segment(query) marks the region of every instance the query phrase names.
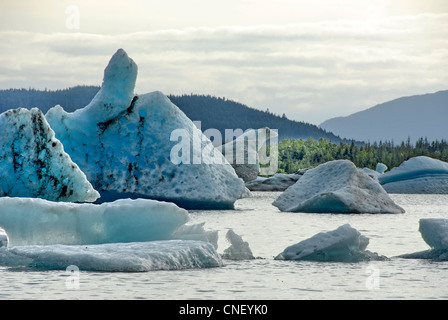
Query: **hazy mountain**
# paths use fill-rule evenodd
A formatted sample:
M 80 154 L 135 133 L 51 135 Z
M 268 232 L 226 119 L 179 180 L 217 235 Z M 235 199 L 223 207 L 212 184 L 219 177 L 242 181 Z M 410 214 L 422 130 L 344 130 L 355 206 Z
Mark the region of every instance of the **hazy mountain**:
M 400 143 L 410 138 L 411 144 L 420 138 L 426 138 L 430 141 L 441 140 L 443 139 L 448 141 L 448 90 L 429 94 L 404 97 L 380 104 L 366 110 L 351 115 L 346 117 L 341 117 L 330 119 L 322 123 L 320 127 L 337 135 L 343 138 L 360 140 L 368 142 L 391 141 L 395 143 Z
M 203 131 L 210 128 L 219 129 L 225 138 L 225 129 L 245 129 L 266 127 L 279 130 L 279 138 L 301 138 L 306 139 L 310 137 L 316 140 L 322 138 L 337 143 L 341 141 L 339 137 L 314 125 L 302 122 L 290 120 L 284 115 L 280 116 L 267 111 L 258 110 L 228 99 L 215 97 L 208 95 L 192 95 L 169 96 L 170 100 L 176 105 L 193 121 L 201 121 L 201 127 Z M 58 104 L 62 106 L 66 111 L 71 112 L 87 105 L 99 90 L 101 87 L 89 86 L 79 86 L 71 88 L 53 91 L 49 90 L 19 89 L 0 90 L 0 113 L 10 109 L 21 107 L 28 108 L 36 107 L 46 113 L 48 109 Z

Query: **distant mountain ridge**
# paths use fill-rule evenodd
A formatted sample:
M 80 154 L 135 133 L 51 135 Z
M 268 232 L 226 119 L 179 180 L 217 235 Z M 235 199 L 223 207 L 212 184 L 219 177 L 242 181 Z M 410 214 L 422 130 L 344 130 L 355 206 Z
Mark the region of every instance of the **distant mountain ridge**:
M 225 129 L 240 129 L 245 130 L 266 127 L 279 130 L 279 139 L 286 138 L 301 138 L 306 139 L 310 137 L 316 140 L 323 138 L 335 143 L 342 142 L 340 138 L 329 132 L 311 124 L 287 119 L 285 115 L 279 116 L 266 111 L 258 110 L 228 99 L 215 97 L 208 95 L 191 95 L 169 95 L 168 98 L 186 114 L 192 121 L 201 121 L 201 127 L 203 131 L 210 128 L 218 129 L 225 138 Z M 37 107 L 45 113 L 52 107 L 59 104 L 68 112 L 72 112 L 87 105 L 101 88 L 94 86 L 77 86 L 72 88 L 53 91 L 49 90 L 19 89 L 0 90 L 0 112 L 21 107 L 28 108 Z
M 363 111 L 355 113 L 346 117 L 332 118 L 322 123 L 320 127 L 337 135 L 343 138 L 360 140 L 367 142 L 392 141 L 395 143 L 407 142 L 408 137 L 411 143 L 415 143 L 419 138 L 427 138 L 429 141 L 442 140 L 448 141 L 448 90 L 427 94 L 404 97 L 380 104 Z

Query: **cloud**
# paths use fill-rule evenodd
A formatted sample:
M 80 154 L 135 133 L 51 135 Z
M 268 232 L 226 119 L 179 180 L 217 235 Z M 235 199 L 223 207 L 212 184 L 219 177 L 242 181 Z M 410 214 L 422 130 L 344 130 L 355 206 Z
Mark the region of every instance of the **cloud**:
M 114 35 L 107 35 L 67 32 L 49 34 L 28 32 L 6 31 L 0 32 L 0 64 L 1 68 L 0 88 L 18 87 L 63 88 L 79 84 L 91 84 L 100 85 L 104 68 L 113 53 L 119 48 L 124 48 L 140 67 L 136 90 L 139 94 L 159 89 L 167 94 L 197 93 L 223 96 L 260 109 L 269 108 L 272 113 L 285 114 L 290 118 L 318 124 L 331 117 L 346 115 L 385 101 L 405 95 L 425 93 L 445 89 L 448 78 L 448 14 L 427 14 L 367 21 L 339 20 L 323 22 L 307 22 L 283 25 L 232 26 L 171 29 Z

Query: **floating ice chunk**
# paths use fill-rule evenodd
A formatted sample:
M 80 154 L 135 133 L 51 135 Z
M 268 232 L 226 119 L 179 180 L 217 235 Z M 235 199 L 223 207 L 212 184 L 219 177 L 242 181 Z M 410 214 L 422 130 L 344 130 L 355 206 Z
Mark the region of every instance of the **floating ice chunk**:
M 6 232 L 9 238 L 9 246 L 64 244 L 68 245 L 95 244 L 119 242 L 132 242 L 171 239 L 172 233 L 179 227 L 188 221 L 188 212 L 178 207 L 174 204 L 142 199 L 133 200 L 125 199 L 99 205 L 93 204 L 83 204 L 52 202 L 40 199 L 22 198 L 6 198 L 0 198 L 0 225 Z
M 67 151 L 85 173 L 93 185 L 101 194 L 100 202 L 111 201 L 122 198 L 146 198 L 173 202 L 185 208 L 208 208 L 212 209 L 233 208 L 234 202 L 241 197 L 245 190 L 244 182 L 240 179 L 221 153 L 213 148 L 211 141 L 197 128 L 190 119 L 161 92 L 153 92 L 137 96 L 133 93 L 138 66 L 120 49 L 112 58 L 105 71 L 102 88 L 89 105 L 72 113 L 67 113 L 60 107 L 55 107 L 49 110 L 46 117 Z
M 403 255 L 399 256 L 403 258 L 418 259 L 427 259 L 443 261 L 448 261 L 448 219 L 436 218 L 426 218 L 424 219 L 420 219 L 419 224 L 419 230 L 421 234 L 423 239 L 431 248 L 430 250 L 408 254 Z
M 31 110 L 20 108 L 14 110 L 10 110 L 0 115 L 0 196 L 19 197 L 36 197 L 56 201 L 85 202 L 93 202 L 99 197 L 99 193 L 92 187 L 86 176 L 64 151 L 64 147 L 56 137 L 41 111 L 35 108 Z
M 448 250 L 448 219 L 425 218 L 427 219 L 420 219 L 419 224 L 419 230 L 424 240 L 431 248 L 436 249 L 444 249 Z
M 224 250 L 223 255 L 223 259 L 236 260 L 246 260 L 255 259 L 249 246 L 248 242 L 243 241 L 242 237 L 235 233 L 233 229 L 229 229 L 226 235 L 226 238 L 231 245 L 231 246 Z
M 377 260 L 384 260 L 388 258 L 366 250 L 369 243 L 369 239 L 361 234 L 357 230 L 346 224 L 333 231 L 319 233 L 308 239 L 300 242 L 287 248 L 274 259 L 279 260 L 296 260 L 319 261 L 349 262 L 353 262 Z
M 387 192 L 391 193 L 430 194 L 448 194 L 448 163 L 435 159 L 424 156 L 418 156 L 410 159 L 402 163 L 399 167 L 393 168 L 388 172 L 379 177 L 379 181 Z
M 32 246 L 13 247 L 6 250 L 0 250 L 0 265 L 11 266 L 24 266 L 42 269 L 55 269 L 64 270 L 69 266 L 75 265 L 81 270 L 112 272 L 142 272 L 158 270 L 177 270 L 195 268 L 204 268 L 219 267 L 223 265 L 222 259 L 210 243 L 199 241 L 168 240 L 164 241 L 138 242 L 134 243 L 120 243 L 74 246 L 64 245 Z
M 257 179 L 247 182 L 246 183 L 246 187 L 251 191 L 285 191 L 289 187 L 294 184 L 300 179 L 301 175 L 293 173 L 294 174 L 276 174 L 273 176 L 268 178 L 258 177 Z
M 388 167 L 384 164 L 382 163 L 378 163 L 376 167 L 376 171 L 381 174 L 383 174 L 386 170 L 387 172 Z
M 404 213 L 403 209 L 395 204 L 379 183 L 357 168 L 352 162 L 345 160 L 337 160 L 328 162 L 308 171 L 293 185 L 286 190 L 274 201 L 273 205 L 278 207 L 281 211 L 300 212 L 333 213 Z

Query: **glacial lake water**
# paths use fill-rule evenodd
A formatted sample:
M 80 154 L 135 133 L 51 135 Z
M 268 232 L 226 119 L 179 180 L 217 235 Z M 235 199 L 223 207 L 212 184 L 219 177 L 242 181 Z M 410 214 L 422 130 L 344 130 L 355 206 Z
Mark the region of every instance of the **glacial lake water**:
M 218 252 L 222 253 L 229 245 L 225 239 L 226 231 L 231 228 L 248 242 L 256 259 L 245 261 L 224 260 L 225 266 L 218 268 L 175 271 L 159 271 L 140 273 L 113 273 L 80 271 L 76 287 L 68 285 L 71 274 L 66 271 L 37 271 L 0 267 L 0 299 L 133 299 L 166 300 L 194 299 L 205 300 L 288 300 L 333 299 L 353 300 L 378 299 L 448 299 L 448 262 L 436 262 L 395 258 L 399 255 L 428 249 L 418 230 L 420 218 L 448 218 L 448 195 L 391 195 L 395 202 L 407 211 L 403 214 L 360 214 L 313 214 L 281 212 L 271 204 L 280 192 L 253 192 L 251 198 L 241 199 L 235 204 L 235 210 L 221 211 L 190 211 L 191 220 L 189 224 L 205 222 L 206 230 L 219 230 L 219 243 Z M 274 260 L 275 256 L 287 247 L 323 231 L 329 231 L 347 223 L 369 238 L 370 243 L 367 249 L 389 257 L 389 261 L 353 263 L 336 263 L 281 261 Z

